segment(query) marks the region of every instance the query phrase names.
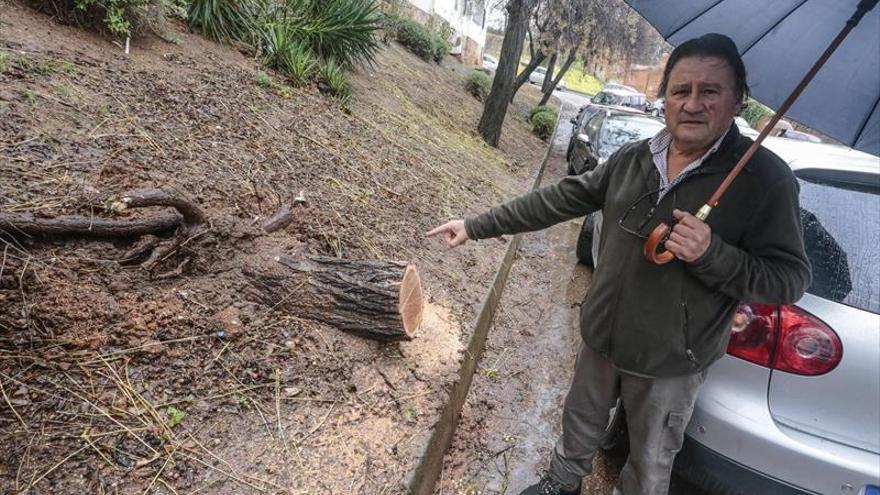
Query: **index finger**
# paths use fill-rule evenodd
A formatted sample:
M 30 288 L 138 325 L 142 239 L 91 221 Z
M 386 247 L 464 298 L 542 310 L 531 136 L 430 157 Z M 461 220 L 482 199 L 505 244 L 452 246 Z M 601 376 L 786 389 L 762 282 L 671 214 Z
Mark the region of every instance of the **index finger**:
M 425 234 L 427 236 L 433 236 L 444 231 L 448 229 L 449 222 L 445 223 L 432 229 Z

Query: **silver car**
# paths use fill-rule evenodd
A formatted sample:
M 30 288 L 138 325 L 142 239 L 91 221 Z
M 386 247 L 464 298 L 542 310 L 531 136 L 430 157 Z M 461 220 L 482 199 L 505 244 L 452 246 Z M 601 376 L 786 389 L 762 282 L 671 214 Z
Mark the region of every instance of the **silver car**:
M 880 494 L 880 379 L 880 208 L 880 159 L 844 147 L 768 138 L 764 145 L 784 159 L 798 176 L 805 244 L 812 266 L 814 280 L 806 295 L 794 305 L 780 307 L 756 304 L 742 304 L 735 318 L 727 355 L 711 367 L 687 430 L 686 443 L 676 462 L 677 471 L 714 494 Z

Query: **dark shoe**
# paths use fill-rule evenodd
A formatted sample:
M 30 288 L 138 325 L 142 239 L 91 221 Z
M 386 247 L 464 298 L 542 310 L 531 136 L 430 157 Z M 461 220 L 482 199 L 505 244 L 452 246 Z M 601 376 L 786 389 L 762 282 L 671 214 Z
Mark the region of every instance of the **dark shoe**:
M 577 488 L 569 490 L 564 489 L 561 483 L 550 477 L 549 473 L 545 473 L 537 484 L 530 486 L 520 493 L 520 495 L 580 495 L 581 491 L 580 483 Z

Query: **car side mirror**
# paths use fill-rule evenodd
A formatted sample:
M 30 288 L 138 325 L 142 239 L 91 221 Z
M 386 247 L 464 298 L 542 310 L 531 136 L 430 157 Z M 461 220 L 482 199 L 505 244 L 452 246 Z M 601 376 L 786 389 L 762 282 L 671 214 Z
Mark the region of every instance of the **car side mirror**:
M 575 118 L 571 118 L 570 121 L 571 124 L 576 124 L 577 122 Z
M 579 133 L 576 139 L 581 142 L 587 145 L 591 145 L 590 140 L 587 134 L 583 133 Z

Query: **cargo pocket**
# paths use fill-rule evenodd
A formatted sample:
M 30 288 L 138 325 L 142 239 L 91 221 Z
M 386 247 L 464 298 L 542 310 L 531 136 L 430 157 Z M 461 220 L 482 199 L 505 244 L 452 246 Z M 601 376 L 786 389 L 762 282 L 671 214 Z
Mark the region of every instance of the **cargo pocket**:
M 663 434 L 662 448 L 666 451 L 677 453 L 682 447 L 687 420 L 689 415 L 685 412 L 671 411 L 667 414 L 666 425 Z

